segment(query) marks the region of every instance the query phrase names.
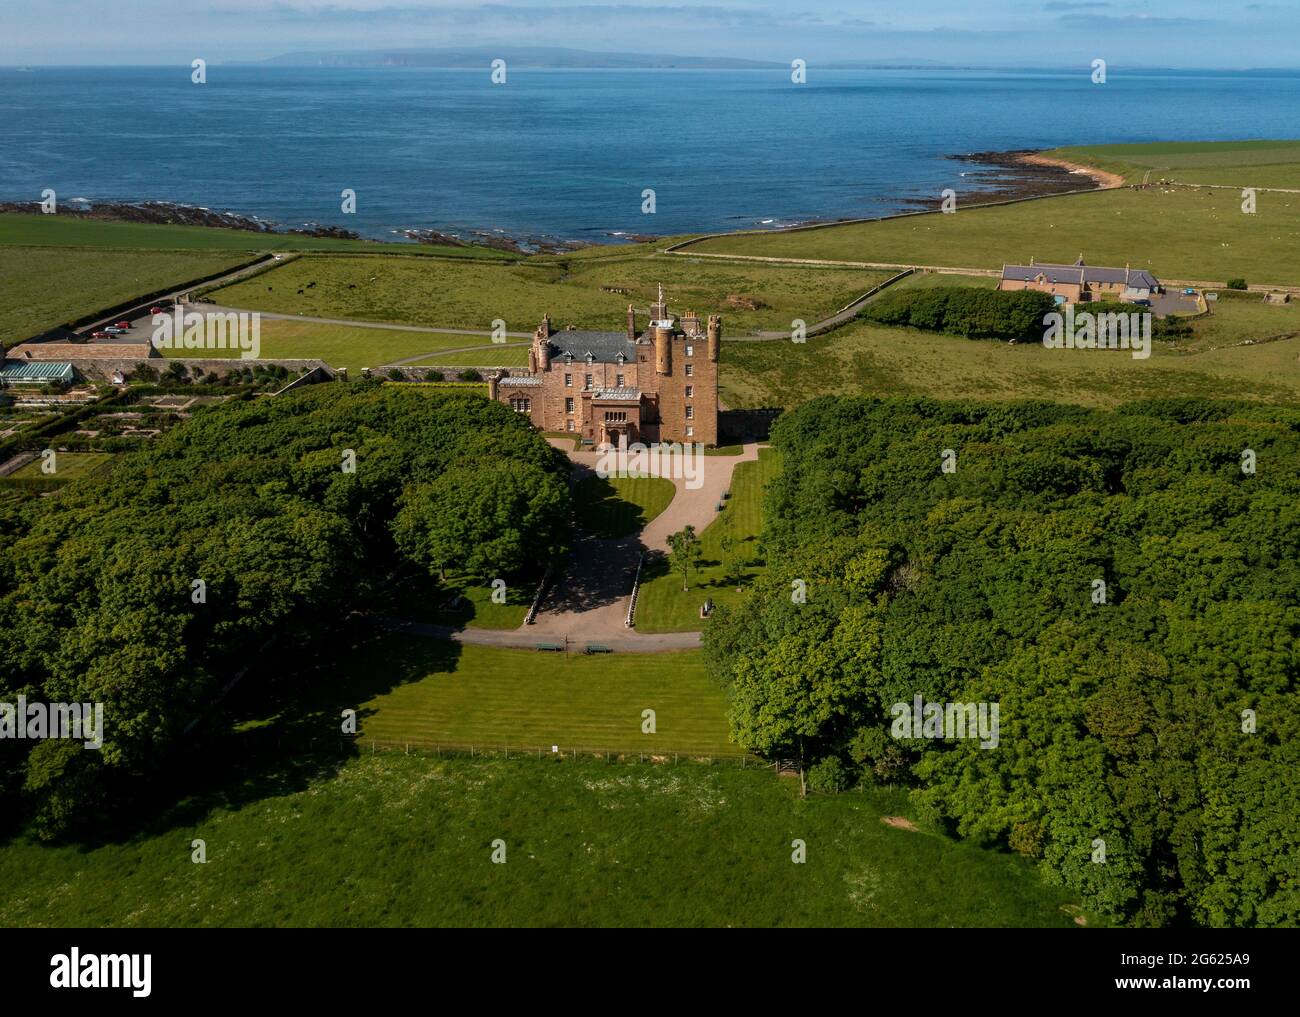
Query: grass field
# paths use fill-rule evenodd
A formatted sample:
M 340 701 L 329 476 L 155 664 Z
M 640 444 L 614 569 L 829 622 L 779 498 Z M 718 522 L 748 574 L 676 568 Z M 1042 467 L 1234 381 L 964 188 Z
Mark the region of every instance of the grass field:
M 51 477 L 64 480 L 70 480 L 86 476 L 108 466 L 114 456 L 108 453 L 80 452 L 56 452 L 54 462 L 55 472 L 48 474 L 42 471 L 43 458 L 39 456 L 8 476 L 15 478 L 38 478 Z
M 268 234 L 217 228 L 85 220 L 55 215 L 0 214 L 0 245 L 16 245 L 135 250 L 171 250 L 244 252 L 248 253 L 278 251 L 365 252 L 385 253 L 396 250 L 407 254 L 502 260 L 508 256 L 490 248 L 474 247 L 463 248 L 407 244 L 386 244 L 370 241 L 312 237 L 290 234 Z
M 400 577 L 370 607 L 378 613 L 397 620 L 443 625 L 489 629 L 515 629 L 522 625 L 538 584 L 538 578 L 495 576 L 449 575 L 443 580 L 435 579 L 422 571 Z M 494 602 L 492 581 L 499 578 L 504 584 L 504 603 Z
M 135 298 L 140 295 L 166 289 L 234 267 L 247 259 L 247 255 L 220 251 L 116 251 L 0 246 L 0 339 L 9 344 Z M 0 224 L 8 218 L 0 214 Z
M 800 345 L 785 343 L 723 343 L 721 386 L 723 400 L 732 407 L 791 406 L 824 394 L 895 394 L 950 398 L 1008 399 L 1035 398 L 1103 407 L 1147 397 L 1192 396 L 1296 403 L 1300 398 L 1300 305 L 1272 306 L 1246 301 L 1221 301 L 1211 316 L 1196 320 L 1192 340 L 1172 345 L 1156 341 L 1150 358 L 1139 362 L 1123 351 L 1049 350 L 1038 344 L 1012 345 L 858 323 Z M 1277 341 L 1259 342 L 1277 336 L 1291 336 Z M 1256 345 L 1238 345 L 1249 339 Z
M 1278 194 L 1261 198 L 1258 214 L 1242 214 L 1240 193 L 1224 190 L 1155 187 L 1144 190 L 1121 189 L 1045 199 L 1000 207 L 960 209 L 954 215 L 934 214 L 803 231 L 723 237 L 703 241 L 684 251 L 896 264 L 1000 269 L 1004 263 L 1073 262 L 1082 254 L 1090 264 L 1149 268 L 1160 278 L 1221 282 L 1238 275 L 1253 283 L 1300 285 L 1300 261 L 1293 255 L 1300 240 L 1300 195 Z
M 779 470 L 779 455 L 774 449 L 761 449 L 757 462 L 737 464 L 733 474 L 731 497 L 718 517 L 701 533 L 702 567 L 692 573 L 688 591 L 682 592 L 681 574 L 669 571 L 664 561 L 653 562 L 644 572 L 637 608 L 636 629 L 645 633 L 698 630 L 703 623 L 699 616 L 700 606 L 707 597 L 716 604 L 735 604 L 744 594 L 724 581 L 722 538 L 727 531 L 733 534 L 742 553 L 752 562 L 742 573 L 746 584 L 763 570 L 757 551 L 757 540 L 761 526 L 762 488 Z
M 842 306 L 886 277 L 882 272 L 838 269 L 806 269 L 694 262 L 688 259 L 629 257 L 566 262 L 542 261 L 525 265 L 466 264 L 406 258 L 301 257 L 269 272 L 210 293 L 213 302 L 251 310 L 392 323 L 491 330 L 495 319 L 505 321 L 507 331 L 531 333 L 547 312 L 558 329 L 570 324 L 592 329 L 623 330 L 629 302 L 643 311 L 656 296 L 661 281 L 674 312 L 722 313 L 725 335 L 761 328 L 788 328 L 793 317 L 814 321 Z
M 1067 147 L 1046 153 L 1051 156 L 1122 174 L 1128 183 L 1141 183 L 1148 172 L 1152 180 L 1165 179 L 1180 182 L 1244 187 L 1300 189 L 1300 141 L 1259 140 L 1239 142 L 1184 142 Z
M 0 925 L 92 927 L 291 926 L 542 926 L 555 928 L 661 926 L 997 926 L 1072 927 L 1074 907 L 1068 894 L 1044 885 L 1031 863 L 926 832 L 887 827 L 881 816 L 909 814 L 905 794 L 879 792 L 800 800 L 796 781 L 730 766 L 610 764 L 594 761 L 432 759 L 398 751 L 310 769 L 307 761 L 254 770 L 237 755 L 226 782 L 178 807 L 145 835 L 95 848 L 41 846 L 21 839 L 0 846 Z M 205 840 L 207 863 L 191 863 L 192 840 Z M 791 863 L 793 839 L 806 842 L 806 864 Z M 492 841 L 505 842 L 505 864 L 491 863 Z
M 474 347 L 474 352 L 418 360 L 421 365 L 433 366 L 466 364 L 492 366 L 504 351 L 487 336 L 460 335 L 358 326 L 325 324 L 263 317 L 260 324 L 261 356 L 265 358 L 286 358 L 321 359 L 333 366 L 357 370 L 363 367 L 374 367 L 436 351 Z M 239 357 L 238 349 L 204 352 L 206 357 Z M 167 356 L 186 357 L 193 353 L 184 349 L 164 351 Z M 526 364 L 527 347 L 518 347 L 518 353 Z
M 322 679 L 339 705 L 358 709 L 361 736 L 394 743 L 418 743 L 458 746 L 535 748 L 553 745 L 620 752 L 677 752 L 701 755 L 741 755 L 740 750 L 728 741 L 723 691 L 708 677 L 698 651 L 650 654 L 618 654 L 611 658 L 459 644 L 422 637 L 389 637 L 382 646 L 367 643 L 338 662 L 331 675 Z M 642 710 L 656 711 L 657 733 L 641 734 Z
M 581 480 L 574 490 L 574 502 L 577 508 L 577 522 L 589 535 L 604 539 L 623 537 L 638 532 L 669 506 L 676 488 L 671 480 L 654 477 L 602 477 L 592 476 Z
M 435 368 L 446 368 L 462 366 L 487 367 L 522 367 L 527 365 L 528 345 L 509 346 L 497 345 L 489 342 L 483 346 L 438 354 L 412 362 L 411 366 L 419 366 Z

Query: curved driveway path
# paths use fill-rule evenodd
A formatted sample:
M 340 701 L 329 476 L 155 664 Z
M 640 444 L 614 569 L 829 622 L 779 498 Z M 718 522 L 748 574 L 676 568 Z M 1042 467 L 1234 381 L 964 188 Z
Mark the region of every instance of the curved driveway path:
M 385 623 L 396 630 L 477 645 L 535 649 L 539 643 L 563 643 L 571 650 L 584 650 L 587 643 L 598 643 L 622 652 L 659 652 L 697 648 L 701 643 L 701 632 L 639 633 L 624 626 L 639 555 L 649 551 L 666 551 L 668 535 L 692 524 L 699 533 L 716 519 L 721 495 L 730 489 L 736 464 L 757 460 L 757 443 L 750 443 L 736 456 L 699 456 L 702 465 L 697 486 L 692 487 L 684 477 L 668 477 L 676 489 L 671 503 L 638 534 L 620 539 L 599 539 L 579 536 L 565 571 L 552 582 L 534 624 L 511 630 L 473 629 L 389 620 Z M 570 456 L 576 477 L 594 474 L 601 453 L 571 451 L 571 441 L 556 438 L 550 442 Z M 659 469 L 651 468 L 651 475 L 660 476 Z

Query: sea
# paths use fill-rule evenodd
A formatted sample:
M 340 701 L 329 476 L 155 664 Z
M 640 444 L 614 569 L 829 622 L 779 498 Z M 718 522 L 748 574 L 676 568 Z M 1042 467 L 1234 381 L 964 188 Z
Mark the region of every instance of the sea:
M 331 223 L 377 239 L 399 239 L 408 228 L 602 243 L 649 235 L 770 227 L 817 220 L 883 215 L 973 184 L 978 168 L 951 157 L 973 152 L 1160 140 L 1300 138 L 1300 74 L 1284 72 L 1141 72 L 1110 69 L 1104 84 L 1094 84 L 1089 66 L 1074 71 L 822 70 L 810 65 L 805 83 L 794 84 L 789 70 L 507 70 L 505 83 L 493 83 L 490 70 L 305 68 L 209 65 L 204 84 L 194 84 L 187 62 L 172 68 L 0 68 L 0 201 L 37 200 L 48 187 L 62 199 L 109 201 L 162 200 L 255 216 L 287 228 Z M 355 212 L 343 213 L 345 189 L 355 194 Z

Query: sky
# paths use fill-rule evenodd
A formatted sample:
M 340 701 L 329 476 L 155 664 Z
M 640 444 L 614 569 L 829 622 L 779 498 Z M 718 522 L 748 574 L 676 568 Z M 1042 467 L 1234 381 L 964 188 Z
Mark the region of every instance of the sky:
M 589 4 L 574 0 L 336 0 L 0 0 L 0 65 L 137 65 L 267 59 L 287 52 L 405 47 L 556 46 L 602 51 L 721 56 L 787 62 L 913 60 L 982 67 L 1075 67 L 1100 57 L 1112 66 L 1202 69 L 1300 68 L 1300 0 L 1238 3 L 1231 0 L 867 0 L 668 0 L 604 0 Z

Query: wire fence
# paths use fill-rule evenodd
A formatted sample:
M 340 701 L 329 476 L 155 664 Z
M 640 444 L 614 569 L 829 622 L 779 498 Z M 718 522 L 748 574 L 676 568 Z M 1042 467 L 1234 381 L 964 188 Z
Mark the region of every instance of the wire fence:
M 767 761 L 748 753 L 713 753 L 696 750 L 653 749 L 639 750 L 558 745 L 536 746 L 432 742 L 415 740 L 403 741 L 376 739 L 359 736 L 350 740 L 358 752 L 372 754 L 396 752 L 454 758 L 531 758 L 540 760 L 573 761 L 580 759 L 597 759 L 609 763 L 644 763 L 660 765 L 675 765 L 685 763 L 734 766 L 744 769 L 779 768 L 780 764 Z

